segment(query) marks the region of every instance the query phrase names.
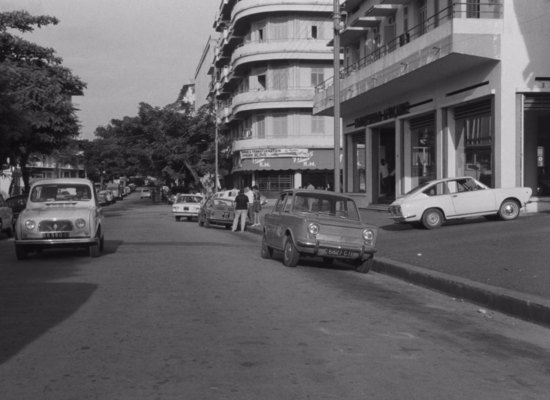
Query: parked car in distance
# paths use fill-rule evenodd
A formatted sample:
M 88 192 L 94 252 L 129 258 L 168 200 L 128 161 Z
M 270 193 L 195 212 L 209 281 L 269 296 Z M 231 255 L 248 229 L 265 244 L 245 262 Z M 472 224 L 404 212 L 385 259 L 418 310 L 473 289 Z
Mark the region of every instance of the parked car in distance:
M 26 207 L 20 214 L 16 223 L 15 236 L 15 249 L 16 255 L 19 260 L 27 258 L 30 252 L 43 249 L 63 247 L 76 248 L 86 248 L 91 257 L 98 257 L 104 246 L 103 212 L 98 203 L 92 182 L 86 179 L 72 178 L 61 178 L 36 181 L 31 187 Z
M 150 188 L 142 188 L 140 191 L 140 199 L 149 198 L 151 198 L 152 193 Z
M 203 195 L 195 194 L 178 194 L 172 206 L 172 212 L 174 216 L 176 221 L 180 221 L 181 218 L 186 218 L 190 220 L 198 217 L 201 205 L 204 199 Z
M 10 238 L 13 234 L 13 218 L 14 220 L 12 208 L 7 204 L 3 196 L 0 193 L 0 233 L 4 232 Z
M 223 225 L 227 229 L 231 229 L 235 214 L 234 208 L 235 206 L 232 200 L 225 198 L 220 198 L 212 197 L 204 201 L 199 211 L 198 220 L 199 226 L 210 227 L 210 225 Z
M 14 228 L 15 226 L 15 222 L 20 212 L 25 209 L 27 200 L 27 195 L 22 194 L 20 195 L 13 196 L 7 199 L 6 200 L 6 204 L 12 209 Z
M 261 250 L 261 257 L 271 259 L 274 249 L 283 251 L 283 264 L 289 267 L 295 267 L 302 256 L 315 256 L 322 257 L 326 263 L 331 263 L 335 258 L 351 263 L 360 272 L 366 273 L 371 269 L 374 259 L 378 229 L 363 222 L 355 202 L 351 197 L 327 191 L 299 189 L 282 192 L 271 212 L 266 214 L 264 223 Z
M 428 229 L 439 228 L 446 220 L 459 219 L 469 217 L 483 216 L 490 218 L 498 217 L 503 220 L 512 220 L 518 217 L 521 209 L 529 202 L 532 192 L 531 188 L 526 187 L 504 188 L 490 188 L 472 177 L 464 176 L 429 181 L 415 188 L 391 204 L 389 210 L 392 220 L 401 223 L 419 223 Z
M 112 204 L 116 201 L 111 191 L 109 190 L 102 190 L 98 192 L 98 201 L 100 205 L 108 205 Z

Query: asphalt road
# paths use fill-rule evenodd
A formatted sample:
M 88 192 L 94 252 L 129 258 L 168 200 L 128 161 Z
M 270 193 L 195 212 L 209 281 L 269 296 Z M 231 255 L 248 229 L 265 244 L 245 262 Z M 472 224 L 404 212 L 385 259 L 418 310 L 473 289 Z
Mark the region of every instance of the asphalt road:
M 282 266 L 278 253 L 273 261 L 259 258 L 260 237 L 251 233 L 233 233 L 222 228 L 200 229 L 195 222 L 174 222 L 168 205 L 157 205 L 132 197 L 106 209 L 106 253 L 95 260 L 75 251 L 44 252 L 22 263 L 15 260 L 12 240 L 0 239 L 0 396 L 1 400 L 46 399 L 314 399 L 547 399 L 550 388 L 550 343 L 547 329 L 498 314 L 379 274 L 361 275 L 341 264 L 328 268 L 316 260 L 306 260 L 293 270 Z

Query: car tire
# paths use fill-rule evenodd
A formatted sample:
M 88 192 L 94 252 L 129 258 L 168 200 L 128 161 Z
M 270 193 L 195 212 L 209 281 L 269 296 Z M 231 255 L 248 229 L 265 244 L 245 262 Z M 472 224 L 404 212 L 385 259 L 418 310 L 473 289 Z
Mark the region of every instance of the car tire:
M 175 219 L 176 222 L 179 222 L 180 221 L 180 217 L 178 216 L 176 216 Z
M 225 229 L 229 230 L 230 229 L 232 228 L 232 224 L 227 224 L 226 226 L 225 224 Z
M 520 213 L 520 204 L 516 200 L 510 199 L 505 199 L 502 203 L 499 209 L 498 215 L 500 219 L 507 221 L 516 219 Z
M 297 266 L 300 256 L 300 255 L 293 242 L 292 237 L 288 236 L 285 242 L 283 254 L 283 264 L 288 267 L 293 268 Z
M 198 224 L 201 228 L 204 224 L 204 222 L 202 217 L 201 216 L 200 214 L 197 219 Z
M 374 258 L 372 255 L 370 258 L 361 262 L 357 265 L 356 270 L 357 272 L 365 274 L 369 272 L 371 270 L 374 263 Z
M 207 220 L 209 219 L 205 217 L 204 222 L 204 227 L 206 228 L 210 228 L 210 224 L 211 225 L 209 220 Z
M 23 245 L 15 245 L 16 257 L 19 260 L 24 260 L 28 258 L 28 252 L 27 248 Z
M 273 255 L 273 249 L 267 245 L 265 234 L 262 236 L 261 251 L 261 257 L 264 259 L 271 259 Z
M 99 257 L 100 253 L 100 248 L 99 244 L 90 244 L 88 248 L 90 257 L 93 258 Z
M 427 229 L 435 229 L 440 227 L 443 223 L 444 219 L 443 215 L 441 211 L 435 208 L 427 209 L 423 214 L 422 219 L 422 225 Z

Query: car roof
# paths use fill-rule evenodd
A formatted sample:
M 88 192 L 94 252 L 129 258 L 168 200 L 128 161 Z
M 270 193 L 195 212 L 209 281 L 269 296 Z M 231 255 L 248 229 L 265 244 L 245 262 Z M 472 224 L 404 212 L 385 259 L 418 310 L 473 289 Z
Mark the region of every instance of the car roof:
M 38 185 L 51 184 L 61 184 L 59 183 L 68 184 L 78 184 L 93 185 L 93 184 L 89 179 L 83 178 L 55 178 L 53 179 L 43 179 L 36 181 L 32 183 L 32 186 Z

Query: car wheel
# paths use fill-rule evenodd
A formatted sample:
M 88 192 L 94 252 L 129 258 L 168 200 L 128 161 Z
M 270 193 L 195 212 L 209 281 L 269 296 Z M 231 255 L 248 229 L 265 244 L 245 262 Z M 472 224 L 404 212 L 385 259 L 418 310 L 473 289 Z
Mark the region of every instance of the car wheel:
M 88 249 L 89 251 L 89 256 L 93 258 L 99 257 L 100 253 L 99 245 L 97 244 L 91 244 Z
M 180 221 L 180 217 L 178 216 L 175 217 L 176 222 L 179 222 Z
M 210 220 L 209 222 L 208 218 L 205 217 L 204 222 L 204 226 L 205 228 L 209 228 L 210 226 Z
M 368 273 L 371 269 L 374 263 L 374 258 L 372 255 L 370 258 L 359 263 L 356 268 L 356 271 L 362 273 Z
M 516 200 L 506 199 L 502 203 L 499 209 L 498 216 L 503 220 L 511 220 L 515 219 L 519 216 L 520 212 L 520 206 Z
M 100 253 L 102 253 L 104 250 L 104 236 L 102 235 L 100 239 L 99 248 Z
M 15 245 L 16 257 L 19 260 L 24 260 L 28 258 L 28 253 L 27 248 L 23 245 Z
M 262 236 L 261 253 L 261 257 L 265 259 L 271 259 L 273 255 L 273 249 L 267 245 L 265 234 Z
M 425 211 L 422 217 L 422 225 L 427 229 L 432 229 L 439 228 L 442 224 L 444 219 L 442 212 L 434 208 L 432 208 Z
M 225 229 L 229 230 L 230 229 L 232 228 L 232 224 L 227 224 L 226 226 L 225 224 Z
M 297 266 L 300 256 L 298 251 L 293 243 L 292 237 L 288 236 L 285 242 L 283 256 L 283 264 L 288 267 L 292 268 Z

